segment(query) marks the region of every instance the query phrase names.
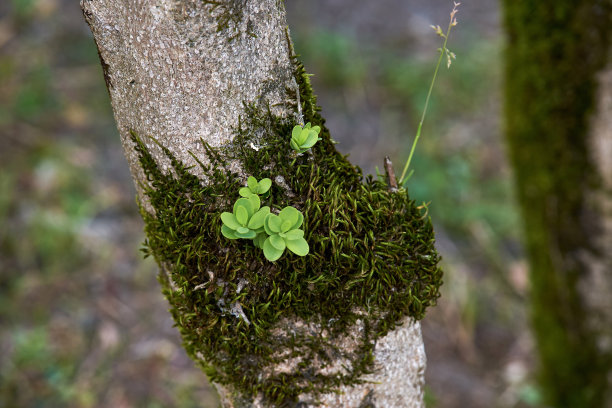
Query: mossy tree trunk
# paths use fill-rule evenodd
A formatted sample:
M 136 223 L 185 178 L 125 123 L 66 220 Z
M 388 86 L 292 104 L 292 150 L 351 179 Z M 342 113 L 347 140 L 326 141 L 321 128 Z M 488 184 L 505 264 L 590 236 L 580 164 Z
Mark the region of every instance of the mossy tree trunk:
M 431 224 L 404 192 L 390 193 L 383 184 L 370 179 L 364 183 L 361 173 L 337 153 L 321 118 L 305 72 L 293 54 L 286 25 L 284 5 L 281 0 L 82 0 L 81 6 L 96 41 L 119 132 L 137 189 L 147 235 L 146 249 L 160 264 L 160 281 L 189 355 L 201 365 L 218 389 L 225 407 L 293 406 L 364 407 L 423 407 L 424 350 L 418 320 L 437 297 L 441 278 Z M 288 253 L 272 264 L 247 240 L 228 240 L 221 235 L 220 212 L 229 211 L 248 175 L 274 180 L 267 200 L 273 211 L 290 204 L 304 213 L 304 230 L 312 253 L 302 258 Z M 321 139 L 308 153 L 296 156 L 288 145 L 292 126 L 309 121 L 322 126 Z
M 506 131 L 526 233 L 527 250 L 531 268 L 531 293 L 533 326 L 540 356 L 540 381 L 549 403 L 555 407 L 612 407 L 612 60 L 610 50 L 612 31 L 612 3 L 608 0 L 530 0 L 526 1 L 504 0 L 505 23 L 508 39 L 506 58 Z

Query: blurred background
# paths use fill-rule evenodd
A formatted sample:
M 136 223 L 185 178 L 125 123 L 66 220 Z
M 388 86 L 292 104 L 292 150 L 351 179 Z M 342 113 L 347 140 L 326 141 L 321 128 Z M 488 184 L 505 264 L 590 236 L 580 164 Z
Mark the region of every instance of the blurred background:
M 156 280 L 157 268 L 151 259 L 143 260 L 139 250 L 144 237 L 132 183 L 113 118 L 95 46 L 75 0 L 1 0 L 0 5 L 0 407 L 216 407 L 217 401 L 202 372 L 186 357 Z M 435 88 L 408 187 L 413 199 L 429 204 L 445 272 L 441 298 L 422 323 L 428 359 L 426 399 L 429 407 L 539 407 L 540 395 L 532 379 L 534 353 L 526 316 L 527 267 L 520 241 L 519 223 L 504 149 L 501 119 L 501 56 L 503 45 L 498 2 L 491 0 L 472 0 L 462 5 L 448 47 L 458 56 L 449 70 L 443 67 Z M 441 44 L 430 24 L 446 27 L 453 2 L 446 0 L 379 0 L 371 3 L 342 0 L 294 0 L 287 2 L 289 23 L 296 48 L 312 77 L 312 81 L 338 149 L 368 173 L 373 173 L 390 154 L 398 174 L 408 154 Z

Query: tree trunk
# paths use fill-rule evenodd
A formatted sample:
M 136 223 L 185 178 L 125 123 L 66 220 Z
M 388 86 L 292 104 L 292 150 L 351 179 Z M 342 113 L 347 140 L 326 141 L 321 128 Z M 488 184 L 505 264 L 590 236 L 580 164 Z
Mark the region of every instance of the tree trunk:
M 506 83 L 506 116 L 507 138 L 515 171 L 518 196 L 522 207 L 531 269 L 532 319 L 540 357 L 540 381 L 549 403 L 555 407 L 612 407 L 612 60 L 609 52 L 612 33 L 612 3 L 608 0 L 573 1 L 569 0 L 521 1 L 505 0 L 505 27 L 508 34 Z
M 383 184 L 369 179 L 363 185 L 361 173 L 338 154 L 318 112 L 306 73 L 293 55 L 282 0 L 179 1 L 175 0 L 82 0 L 81 7 L 95 37 L 118 128 L 136 186 L 147 235 L 146 248 L 161 266 L 160 281 L 189 355 L 201 365 L 217 388 L 225 407 L 292 406 L 366 407 L 423 407 L 424 350 L 418 320 L 439 295 L 441 278 L 431 225 L 404 193 L 389 193 Z M 275 263 L 268 262 L 248 240 L 228 240 L 221 235 L 220 213 L 230 208 L 249 175 L 274 181 L 268 201 L 275 212 L 284 205 L 293 205 L 304 213 L 304 229 L 311 251 L 305 258 L 286 253 Z M 305 121 L 322 126 L 321 141 L 304 155 L 295 155 L 288 146 L 292 127 Z

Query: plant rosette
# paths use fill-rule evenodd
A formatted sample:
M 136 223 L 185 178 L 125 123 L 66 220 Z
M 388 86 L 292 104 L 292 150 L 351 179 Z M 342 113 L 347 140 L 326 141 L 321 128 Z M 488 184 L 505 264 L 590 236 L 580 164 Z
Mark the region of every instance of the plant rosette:
M 224 237 L 231 239 L 255 239 L 260 234 L 264 234 L 264 223 L 266 216 L 270 214 L 270 208 L 267 206 L 260 208 L 260 198 L 253 193 L 250 197 L 238 199 L 235 203 L 233 209 L 233 213 L 225 212 L 221 213 L 221 219 L 223 224 L 221 230 Z
M 311 123 L 309 122 L 303 127 L 297 125 L 293 128 L 292 133 L 290 144 L 292 148 L 299 154 L 304 152 L 311 148 L 315 145 L 317 141 L 322 140 L 318 136 L 321 129 L 319 126 L 311 127 Z
M 240 196 L 248 198 L 252 195 L 260 195 L 265 196 L 269 195 L 269 190 L 272 184 L 271 180 L 269 178 L 265 178 L 259 181 L 253 176 L 249 176 L 247 182 L 247 187 L 242 187 L 239 191 Z
M 265 217 L 264 226 L 265 232 L 270 236 L 263 242 L 263 249 L 266 259 L 273 262 L 280 258 L 286 248 L 298 256 L 304 256 L 308 254 L 309 250 L 309 246 L 307 242 L 304 238 L 304 231 L 299 229 L 303 222 L 303 214 L 294 207 L 289 206 L 282 209 L 278 215 L 270 213 Z

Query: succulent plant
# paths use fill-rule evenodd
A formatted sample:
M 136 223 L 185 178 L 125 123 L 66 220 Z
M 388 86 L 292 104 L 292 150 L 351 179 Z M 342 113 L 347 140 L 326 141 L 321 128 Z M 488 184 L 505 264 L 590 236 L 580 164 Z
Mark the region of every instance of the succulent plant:
M 240 196 L 248 198 L 252 195 L 267 195 L 271 186 L 272 182 L 269 178 L 264 178 L 258 182 L 254 176 L 249 176 L 247 182 L 247 187 L 242 187 L 239 191 Z
M 289 206 L 282 209 L 278 215 L 270 213 L 265 217 L 264 224 L 265 232 L 270 236 L 263 242 L 263 249 L 265 257 L 270 261 L 275 261 L 280 258 L 286 248 L 297 255 L 304 256 L 308 254 L 309 250 L 309 246 L 307 242 L 304 238 L 304 231 L 299 229 L 303 222 L 303 214 L 294 207 Z
M 266 216 L 270 214 L 270 208 L 267 206 L 260 208 L 260 198 L 253 193 L 250 197 L 238 199 L 235 203 L 233 209 L 233 213 L 225 212 L 221 213 L 222 227 L 221 232 L 226 238 L 233 239 L 255 239 L 259 233 L 264 233 L 264 223 Z
M 317 141 L 322 140 L 318 136 L 321 129 L 319 126 L 311 127 L 311 123 L 309 121 L 304 127 L 297 125 L 293 128 L 292 133 L 290 144 L 295 151 L 300 154 L 311 148 L 315 145 Z

